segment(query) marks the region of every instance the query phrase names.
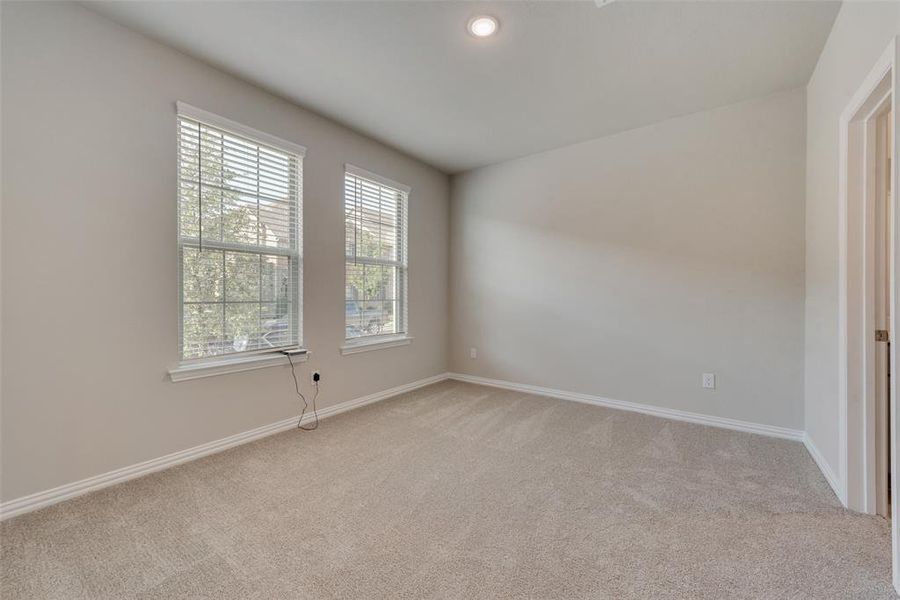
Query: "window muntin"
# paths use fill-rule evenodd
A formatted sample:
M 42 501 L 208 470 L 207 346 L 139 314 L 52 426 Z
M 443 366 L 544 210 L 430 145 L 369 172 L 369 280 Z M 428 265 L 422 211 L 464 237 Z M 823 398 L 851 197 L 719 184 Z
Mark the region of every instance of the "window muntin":
M 409 188 L 385 179 L 361 169 L 348 165 L 345 174 L 344 191 L 346 268 L 345 275 L 345 338 L 351 342 L 408 334 L 407 304 L 408 272 L 407 263 L 407 209 Z
M 298 347 L 301 343 L 301 234 L 302 154 L 268 144 L 193 114 L 207 115 L 199 110 L 182 111 L 179 104 L 178 128 L 179 274 L 181 304 L 179 345 L 181 358 L 185 360 Z

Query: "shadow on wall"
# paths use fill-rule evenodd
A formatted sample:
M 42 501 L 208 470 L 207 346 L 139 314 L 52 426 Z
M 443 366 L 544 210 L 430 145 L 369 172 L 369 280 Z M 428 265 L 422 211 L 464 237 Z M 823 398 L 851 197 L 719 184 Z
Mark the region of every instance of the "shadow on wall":
M 606 392 L 608 382 L 626 378 L 632 384 L 617 391 L 616 399 L 640 400 L 642 387 L 651 404 L 659 392 L 674 384 L 697 387 L 699 374 L 715 367 L 731 388 L 754 386 L 753 370 L 728 369 L 729 362 L 746 363 L 739 341 L 749 326 L 757 336 L 779 337 L 781 307 L 796 293 L 796 282 L 785 276 L 748 268 L 740 271 L 714 254 L 684 256 L 644 247 L 616 245 L 619 240 L 567 236 L 520 223 L 480 220 L 472 225 L 474 239 L 485 240 L 498 251 L 479 250 L 479 269 L 470 272 L 470 294 L 462 306 L 470 331 L 478 332 L 478 338 L 469 344 L 480 348 L 477 370 L 493 377 L 575 391 Z M 553 366 L 541 373 L 524 374 L 518 354 L 501 351 L 507 348 L 528 349 L 539 357 L 553 356 Z M 572 381 L 580 381 L 587 389 L 572 389 Z M 688 375 L 672 379 L 671 368 Z M 543 251 L 553 247 L 552 257 Z M 763 358 L 756 367 L 765 369 Z

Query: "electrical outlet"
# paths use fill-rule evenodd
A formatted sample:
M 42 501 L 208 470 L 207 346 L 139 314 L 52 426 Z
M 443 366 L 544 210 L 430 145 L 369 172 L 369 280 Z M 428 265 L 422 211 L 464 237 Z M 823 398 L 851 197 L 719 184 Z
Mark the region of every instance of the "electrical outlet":
M 313 371 L 311 374 L 311 381 L 313 385 L 315 385 L 321 381 L 321 375 L 319 371 Z
M 702 373 L 702 387 L 705 389 L 716 389 L 716 377 L 714 373 Z
M 469 353 L 470 359 L 477 359 L 477 348 L 473 347 L 471 347 Z

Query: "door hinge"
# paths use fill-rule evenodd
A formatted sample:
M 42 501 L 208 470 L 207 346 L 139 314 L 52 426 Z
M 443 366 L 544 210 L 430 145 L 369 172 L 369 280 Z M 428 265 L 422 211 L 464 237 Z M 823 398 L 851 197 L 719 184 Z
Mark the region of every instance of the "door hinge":
M 875 330 L 875 342 L 889 342 L 889 335 L 888 330 Z

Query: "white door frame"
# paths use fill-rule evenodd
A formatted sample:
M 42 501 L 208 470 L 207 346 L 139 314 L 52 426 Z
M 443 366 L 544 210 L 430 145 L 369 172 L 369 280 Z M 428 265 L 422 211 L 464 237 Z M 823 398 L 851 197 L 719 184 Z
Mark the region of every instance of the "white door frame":
M 840 116 L 839 231 L 839 481 L 838 496 L 844 505 L 854 510 L 875 513 L 875 382 L 873 376 L 875 349 L 874 334 L 874 316 L 871 310 L 874 286 L 874 259 L 873 220 L 875 214 L 873 186 L 868 185 L 866 164 L 870 162 L 872 146 L 866 147 L 866 136 L 871 120 L 882 110 L 885 99 L 889 94 L 894 117 L 898 116 L 897 79 L 900 62 L 900 40 L 900 36 L 892 41 Z M 891 472 L 892 489 L 897 490 L 898 446 L 895 433 L 900 430 L 896 405 L 898 386 L 896 376 L 891 378 L 890 400 Z M 897 268 L 900 263 L 900 244 L 894 244 L 890 251 L 892 273 L 890 311 L 893 316 L 900 315 Z M 892 557 L 894 586 L 900 591 L 900 529 L 898 517 L 892 519 Z M 891 240 L 900 230 L 900 209 L 891 213 Z M 898 157 L 898 118 L 893 118 L 893 157 Z M 892 343 L 889 359 L 892 373 L 897 374 L 896 343 Z M 892 163 L 891 181 L 893 190 L 898 190 L 898 171 Z M 890 324 L 890 340 L 897 341 L 895 319 Z

